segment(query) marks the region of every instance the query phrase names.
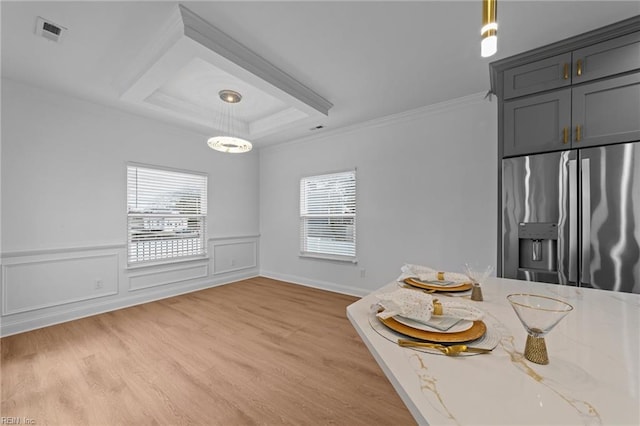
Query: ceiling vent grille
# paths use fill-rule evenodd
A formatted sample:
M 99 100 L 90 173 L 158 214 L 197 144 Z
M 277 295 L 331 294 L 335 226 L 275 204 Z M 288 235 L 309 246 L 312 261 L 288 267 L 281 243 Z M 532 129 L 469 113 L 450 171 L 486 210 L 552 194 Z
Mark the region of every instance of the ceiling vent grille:
M 52 22 L 41 17 L 37 18 L 35 34 L 54 42 L 61 42 L 64 34 L 66 33 L 66 28 Z

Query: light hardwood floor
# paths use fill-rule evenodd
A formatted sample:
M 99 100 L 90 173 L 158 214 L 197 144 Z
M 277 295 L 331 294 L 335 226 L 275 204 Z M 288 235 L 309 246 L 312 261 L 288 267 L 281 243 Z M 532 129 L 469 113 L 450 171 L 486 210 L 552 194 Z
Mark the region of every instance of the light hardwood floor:
M 260 277 L 3 338 L 1 342 L 1 415 L 33 419 L 38 424 L 81 425 L 188 424 L 219 425 L 274 424 L 402 425 L 416 423 L 346 318 L 345 308 L 357 298 L 304 287 Z

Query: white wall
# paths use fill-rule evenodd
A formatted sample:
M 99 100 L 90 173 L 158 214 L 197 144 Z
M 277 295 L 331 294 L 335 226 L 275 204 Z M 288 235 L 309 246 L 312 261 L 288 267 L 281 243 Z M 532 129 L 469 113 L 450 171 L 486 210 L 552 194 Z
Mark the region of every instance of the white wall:
M 489 102 L 479 94 L 416 111 L 292 144 L 281 145 L 260 150 L 260 189 L 261 275 L 358 295 L 363 295 L 396 278 L 404 262 L 431 266 L 441 270 L 460 271 L 465 262 L 476 261 L 496 266 L 497 167 L 497 101 Z M 301 177 L 349 169 L 357 167 L 357 265 L 299 257 L 299 181 Z
M 272 147 L 240 156 L 228 156 L 210 150 L 204 142 L 205 136 L 146 118 L 11 81 L 2 80 L 1 211 L 0 251 L 2 264 L 0 334 L 5 335 L 261 274 L 303 284 L 359 295 L 368 293 L 396 277 L 403 262 L 424 264 L 447 270 L 460 270 L 462 263 L 471 259 L 495 265 L 496 241 L 496 105 L 477 95 L 292 143 Z M 167 266 L 130 269 L 126 268 L 125 166 L 128 161 L 206 172 L 209 176 L 209 259 Z M 358 265 L 299 257 L 298 210 L 300 177 L 349 169 L 357 166 L 358 190 Z
M 257 152 L 239 156 L 230 156 L 210 150 L 205 143 L 206 136 L 139 116 L 3 79 L 2 84 L 1 206 L 2 306 L 1 331 L 4 335 L 47 324 L 256 275 L 258 271 L 259 197 L 258 185 L 259 159 Z M 216 252 L 216 259 L 183 263 L 172 266 L 130 270 L 126 268 L 126 161 L 205 172 L 209 175 L 208 233 L 210 254 Z M 95 288 L 97 279 L 102 280 L 102 288 Z

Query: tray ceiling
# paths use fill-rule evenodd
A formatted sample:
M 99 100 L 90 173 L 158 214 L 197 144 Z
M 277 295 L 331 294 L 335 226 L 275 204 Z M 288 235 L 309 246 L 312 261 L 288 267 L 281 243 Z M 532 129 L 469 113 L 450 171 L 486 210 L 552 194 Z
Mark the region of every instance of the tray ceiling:
M 139 58 L 124 74 L 121 85 L 121 99 L 171 116 L 214 128 L 221 133 L 227 131 L 223 117 L 229 106 L 220 100 L 218 94 L 221 90 L 228 89 L 242 93 L 242 101 L 234 105 L 231 125 L 235 135 L 248 139 L 257 138 L 303 123 L 315 123 L 317 119 L 327 115 L 332 104 L 183 6 L 178 6 L 149 46 L 143 49 Z

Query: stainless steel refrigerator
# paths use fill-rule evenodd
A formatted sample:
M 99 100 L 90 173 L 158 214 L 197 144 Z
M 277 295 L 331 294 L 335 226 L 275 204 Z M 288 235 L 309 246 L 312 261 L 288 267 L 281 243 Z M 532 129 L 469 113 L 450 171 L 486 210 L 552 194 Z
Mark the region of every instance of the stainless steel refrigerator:
M 540 154 L 503 159 L 502 165 L 502 273 L 504 277 L 636 293 L 640 293 L 640 142 Z

